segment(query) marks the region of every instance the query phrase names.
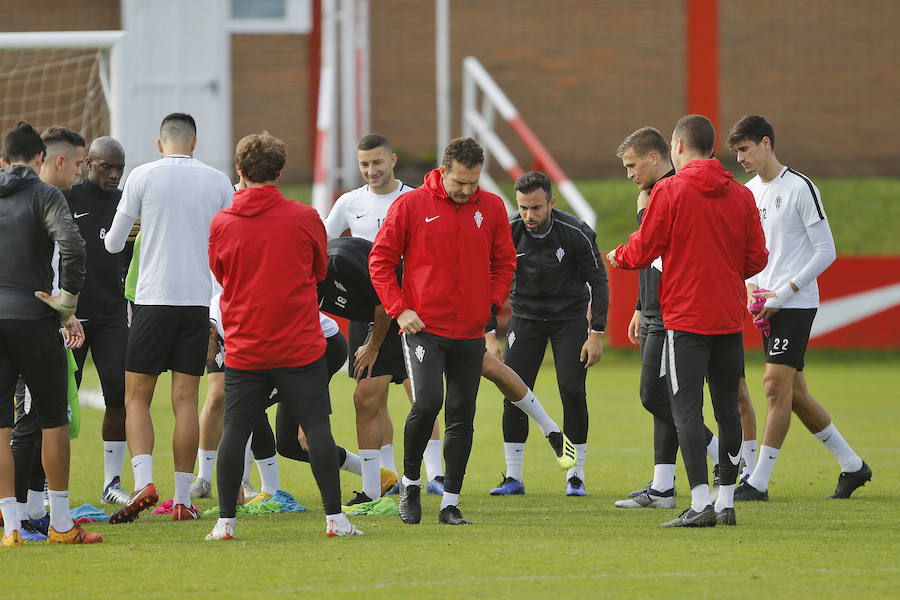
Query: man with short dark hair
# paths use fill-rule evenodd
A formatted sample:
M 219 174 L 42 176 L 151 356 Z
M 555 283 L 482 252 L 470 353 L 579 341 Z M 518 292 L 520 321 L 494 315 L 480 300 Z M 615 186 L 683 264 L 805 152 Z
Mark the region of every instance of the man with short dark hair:
M 45 159 L 41 166 L 40 176 L 43 181 L 62 190 L 69 190 L 78 178 L 82 176 L 86 142 L 80 134 L 68 128 L 60 126 L 53 126 L 43 132 L 42 137 L 47 149 Z
M 512 313 L 508 325 L 506 363 L 518 374 L 529 388 L 533 388 L 549 340 L 552 348 L 564 415 L 563 433 L 574 445 L 577 456 L 576 463 L 566 472 L 566 496 L 585 496 L 584 465 L 587 445 L 588 415 L 585 385 L 586 369 L 600 360 L 608 306 L 608 287 L 606 275 L 593 230 L 577 217 L 556 209 L 550 179 L 541 172 L 529 172 L 521 176 L 515 184 L 518 213 L 509 219 L 517 260 L 510 298 Z M 522 469 L 529 419 L 508 397 L 504 401 L 503 430 L 506 470 L 503 481 L 491 491 L 492 495 L 523 494 Z M 590 306 L 590 323 L 586 317 Z
M 404 473 L 400 487 L 399 512 L 404 523 L 417 524 L 421 519 L 421 461 L 436 418 L 443 405 L 445 412 L 444 456 L 446 469 L 439 522 L 452 525 L 468 524 L 457 506 L 472 443 L 475 404 L 485 351 L 484 328 L 493 313 L 506 300 L 515 267 L 515 254 L 503 201 L 478 187 L 484 157 L 481 147 L 471 138 L 458 138 L 447 144 L 441 166 L 427 174 L 422 187 L 405 194 L 392 204 L 368 256 L 372 282 L 389 316 L 396 318 L 401 330 L 406 364 L 413 393 L 413 402 L 404 431 Z M 402 286 L 397 282 L 396 269 L 402 257 L 404 268 Z M 446 402 L 443 396 L 446 376 Z
M 337 452 L 329 424 L 330 406 L 325 341 L 319 319 L 316 284 L 327 275 L 326 231 L 317 213 L 309 206 L 285 199 L 276 185 L 285 164 L 287 148 L 283 142 L 265 132 L 246 136 L 236 145 L 235 164 L 243 188 L 235 194 L 233 205 L 217 214 L 211 225 L 208 251 L 210 268 L 223 288 L 220 302 L 225 336 L 225 418 L 217 469 L 220 517 L 206 540 L 226 540 L 234 538 L 236 499 L 241 480 L 244 450 L 251 430 L 270 403 L 270 394 L 276 387 L 284 416 L 302 427 L 308 445 L 310 464 L 322 497 L 328 537 L 362 535 L 341 511 Z M 288 435 L 297 436 L 295 427 L 288 429 Z
M 661 255 L 664 267 L 659 286 L 659 297 L 667 338 L 663 363 L 672 397 L 672 409 L 682 455 L 691 488 L 691 507 L 662 527 L 692 527 L 736 524 L 732 498 L 740 459 L 741 430 L 737 394 L 743 362 L 742 338 L 744 301 L 744 280 L 765 268 L 767 253 L 752 194 L 729 174 L 716 159 L 710 159 L 715 143 L 715 131 L 711 122 L 703 115 L 686 115 L 676 125 L 672 135 L 671 158 L 677 174 L 656 183 L 640 229 L 607 257 L 612 265 L 630 269 L 645 268 Z M 704 379 L 708 379 L 711 398 L 719 426 L 720 486 L 715 508 L 711 506 L 702 412 Z
M 22 122 L 5 133 L 0 154 L 0 253 L 4 258 L 0 263 L 0 510 L 4 522 L 0 546 L 23 545 L 19 515 L 14 494 L 14 470 L 9 441 L 13 419 L 13 398 L 17 377 L 21 374 L 30 390 L 34 408 L 42 430 L 44 467 L 48 482 L 50 505 L 49 544 L 75 544 L 101 542 L 102 536 L 87 533 L 73 521 L 69 512 L 69 430 L 67 410 L 66 357 L 58 327 L 74 314 L 84 277 L 84 245 L 60 191 L 37 177 L 45 155 L 45 143 L 30 124 Z M 59 247 L 59 295 L 50 297 L 53 274 L 51 259 L 54 243 Z
M 809 392 L 803 371 L 806 346 L 819 302 L 816 278 L 830 265 L 836 255 L 834 242 L 818 189 L 806 176 L 779 163 L 774 151 L 775 139 L 773 126 L 760 115 L 746 115 L 731 128 L 728 143 L 747 172 L 756 174 L 747 184 L 753 194 L 770 252 L 766 268 L 746 282 L 748 308 L 757 299 L 765 299 L 765 304 L 756 317 L 757 323 L 768 319 L 770 330 L 763 335 L 766 363 L 763 381 L 768 403 L 768 409 L 756 469 L 735 490 L 735 500 L 768 500 L 769 480 L 794 412 L 807 428 L 836 458 L 841 468 L 836 489 L 831 498 L 849 498 L 853 491 L 871 479 L 872 469 L 855 453 L 836 428 L 826 410 Z
M 157 146 L 164 157 L 134 169 L 129 175 L 111 227 L 105 237 L 105 248 L 112 253 L 122 252 L 136 219 L 141 219 L 140 269 L 138 275 L 133 316 L 126 353 L 125 394 L 127 444 L 132 456 L 135 490 L 126 504 L 111 517 L 111 523 L 133 522 L 141 511 L 157 504 L 158 493 L 153 482 L 153 463 L 154 431 L 149 410 L 159 373 L 172 370 L 172 403 L 175 420 L 173 443 L 175 490 L 173 500 L 173 520 L 199 519 L 190 502 L 190 487 L 198 443 L 199 431 L 197 406 L 199 381 L 204 371 L 210 336 L 209 305 L 212 294 L 212 280 L 206 258 L 210 223 L 217 212 L 230 204 L 233 188 L 224 174 L 192 157 L 196 142 L 196 125 L 191 115 L 173 112 L 162 120 Z

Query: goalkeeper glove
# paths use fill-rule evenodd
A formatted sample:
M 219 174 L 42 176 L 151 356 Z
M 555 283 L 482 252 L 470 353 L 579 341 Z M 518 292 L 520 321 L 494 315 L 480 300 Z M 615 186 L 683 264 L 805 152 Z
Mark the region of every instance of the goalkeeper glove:
M 65 324 L 71 316 L 75 313 L 78 300 L 78 294 L 73 294 L 65 290 L 60 290 L 59 296 L 51 296 L 47 292 L 37 291 L 34 292 L 35 297 L 44 302 L 59 314 L 61 323 Z

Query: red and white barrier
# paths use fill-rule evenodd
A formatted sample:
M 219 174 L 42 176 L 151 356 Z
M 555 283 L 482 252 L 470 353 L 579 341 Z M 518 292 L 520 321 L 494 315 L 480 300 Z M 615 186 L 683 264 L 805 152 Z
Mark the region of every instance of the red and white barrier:
M 523 142 L 546 173 L 556 184 L 563 196 L 578 216 L 593 228 L 596 222 L 596 215 L 594 211 L 527 124 L 503 91 L 475 57 L 470 56 L 463 59 L 463 135 L 476 137 L 486 151 L 486 162 L 488 153 L 494 156 L 514 181 L 524 172 L 510 151 L 493 130 L 493 114 L 495 109 Z M 490 177 L 485 178 L 484 171 L 482 177 L 484 187 L 495 193 L 499 193 L 499 189 Z M 479 88 L 483 95 L 482 111 L 478 111 L 477 104 Z

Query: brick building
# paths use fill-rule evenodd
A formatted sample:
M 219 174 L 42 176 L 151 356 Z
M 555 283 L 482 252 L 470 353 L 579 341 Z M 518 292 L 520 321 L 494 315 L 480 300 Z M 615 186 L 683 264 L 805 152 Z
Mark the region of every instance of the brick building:
M 667 132 L 686 109 L 685 1 L 585 2 L 578 0 L 521 0 L 515 3 L 451 0 L 453 135 L 460 130 L 460 66 L 463 56 L 478 56 L 566 172 L 573 177 L 622 176 L 622 168 L 613 153 L 624 135 L 647 123 Z M 814 175 L 900 175 L 893 144 L 900 136 L 900 40 L 900 5 L 892 0 L 846 3 L 798 0 L 788 3 L 760 0 L 751 6 L 719 1 L 719 127 L 721 134 L 745 112 L 765 114 L 777 127 L 779 156 L 796 168 Z M 374 0 L 370 11 L 372 128 L 388 136 L 405 161 L 427 167 L 435 157 L 434 3 L 426 0 Z M 285 181 L 310 181 L 312 169 L 314 51 L 308 34 L 231 34 L 233 139 L 265 127 L 286 140 L 292 149 Z M 0 0 L 5 31 L 121 28 L 120 0 L 35 0 L 26 11 L 9 0 Z M 504 124 L 497 130 L 525 167 L 531 159 Z M 720 146 L 723 159 L 732 156 Z

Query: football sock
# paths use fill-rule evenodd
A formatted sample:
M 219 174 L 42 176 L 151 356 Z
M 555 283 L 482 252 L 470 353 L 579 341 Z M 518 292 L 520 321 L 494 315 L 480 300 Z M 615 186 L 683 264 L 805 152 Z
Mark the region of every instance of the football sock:
M 36 520 L 42 518 L 48 514 L 44 504 L 44 499 L 43 492 L 29 489 L 27 495 L 26 509 L 27 509 L 28 518 Z
M 459 500 L 459 493 L 451 493 L 445 491 L 442 497 L 440 505 L 441 510 L 448 506 L 458 506 Z
M 19 510 L 14 496 L 0 499 L 0 513 L 3 517 L 4 535 L 9 536 L 14 530 L 21 529 Z
M 230 525 L 233 533 L 236 522 L 235 516 L 230 518 L 218 518 L 218 519 L 214 528 L 214 532 L 223 532 L 226 525 Z
M 193 474 L 189 472 L 188 473 L 175 471 L 174 474 L 175 490 L 173 498 L 173 506 L 179 504 L 189 507 L 191 506 L 190 497 L 190 487 Z
M 545 437 L 551 433 L 561 431 L 560 427 L 553 421 L 544 409 L 539 401 L 529 388 L 526 394 L 520 401 L 511 402 L 512 404 L 521 410 L 537 423 Z
M 506 477 L 510 477 L 519 481 L 523 481 L 523 467 L 525 443 L 504 442 L 504 449 L 506 465 Z
M 151 454 L 142 454 L 133 457 L 131 461 L 134 473 L 134 491 L 140 490 L 153 481 L 153 458 Z
M 251 448 L 252 440 L 252 432 L 246 444 L 244 459 L 244 468 L 242 476 L 242 481 L 249 481 L 250 475 L 251 466 L 253 462 L 253 456 Z
M 838 461 L 841 468 L 842 472 L 850 473 L 858 471 L 862 468 L 862 459 L 855 453 L 836 428 L 832 422 L 824 429 L 813 436 L 822 442 Z
M 443 476 L 442 455 L 442 446 L 440 438 L 435 440 L 429 440 L 424 451 L 423 457 L 423 461 L 425 465 L 426 473 L 428 480 L 430 481 L 439 476 Z
M 359 453 L 361 463 L 362 491 L 372 500 L 376 499 L 381 497 L 380 474 L 380 450 L 376 449 L 360 449 Z
M 676 464 L 656 464 L 654 467 L 654 474 L 653 481 L 651 485 L 652 489 L 659 492 L 666 492 L 674 487 L 675 468 Z
M 396 472 L 394 452 L 394 445 L 391 443 L 382 446 L 380 450 L 380 467 L 388 469 L 393 472 Z
M 337 526 L 341 528 L 346 528 L 350 525 L 348 520 L 345 514 L 342 511 L 341 513 L 331 514 L 326 514 L 326 527 L 329 521 L 334 521 Z
M 342 470 L 359 475 L 361 475 L 361 461 L 359 456 L 349 451 L 345 451 L 346 455 L 344 460 L 340 467 Z
M 121 473 L 127 446 L 127 442 L 123 441 L 103 441 L 104 451 L 104 488 L 117 476 L 121 476 Z
M 217 450 L 202 450 L 198 450 L 198 479 L 202 479 L 207 482 L 211 482 L 217 455 Z
M 755 468 L 757 460 L 757 440 L 748 440 L 742 442 L 741 451 L 741 455 L 745 463 L 744 471 L 740 475 L 740 479 L 751 474 Z
M 701 512 L 705 507 L 711 503 L 710 499 L 709 486 L 708 484 L 700 484 L 691 489 L 691 508 L 696 512 Z
M 729 485 L 719 485 L 719 493 L 715 505 L 715 510 L 719 512 L 727 508 L 733 508 L 734 501 L 733 500 L 734 496 L 735 484 Z
M 263 459 L 258 459 L 255 461 L 260 474 L 261 482 L 261 492 L 268 494 L 273 495 L 281 488 L 280 481 L 280 476 L 277 458 L 274 454 L 273 456 Z
M 57 532 L 62 533 L 71 530 L 74 524 L 69 511 L 69 491 L 57 491 L 49 490 L 50 508 L 50 524 Z
M 413 486 L 421 487 L 421 478 L 416 480 L 412 480 L 408 478 L 404 475 L 402 478 L 402 483 L 404 487 Z
M 759 448 L 759 454 L 757 464 L 753 472 L 749 478 L 748 483 L 759 491 L 766 491 L 768 486 L 775 463 L 780 452 L 780 449 L 773 448 L 763 445 Z
M 707 454 L 710 459 L 714 465 L 719 464 L 719 442 L 717 437 L 714 434 L 712 438 L 707 446 Z
M 584 468 L 587 444 L 585 443 L 580 444 L 573 444 L 577 452 L 576 466 L 568 470 L 566 476 L 567 480 L 573 476 L 576 476 L 583 481 L 585 480 L 584 473 Z

